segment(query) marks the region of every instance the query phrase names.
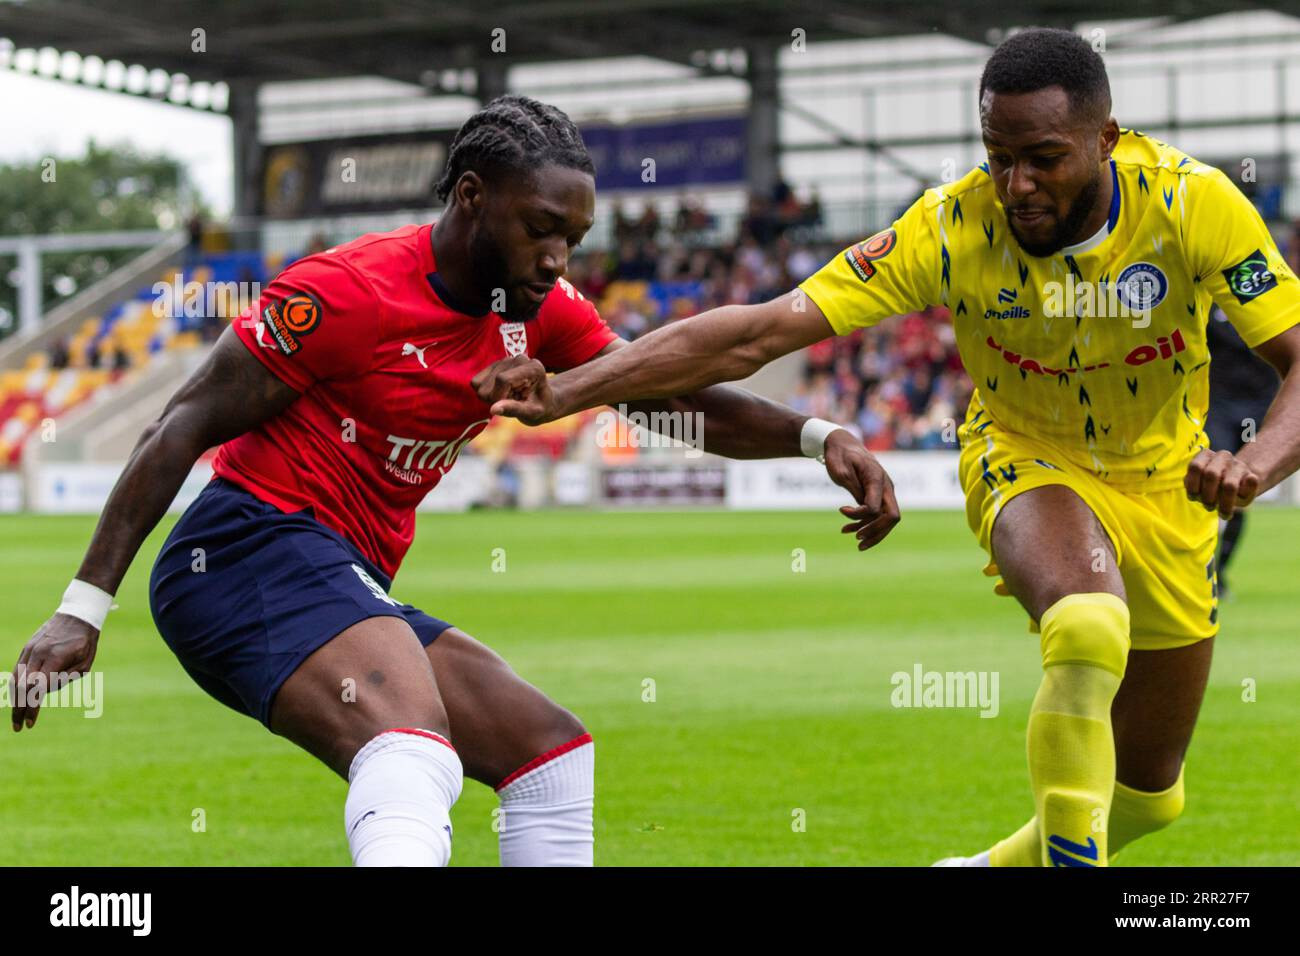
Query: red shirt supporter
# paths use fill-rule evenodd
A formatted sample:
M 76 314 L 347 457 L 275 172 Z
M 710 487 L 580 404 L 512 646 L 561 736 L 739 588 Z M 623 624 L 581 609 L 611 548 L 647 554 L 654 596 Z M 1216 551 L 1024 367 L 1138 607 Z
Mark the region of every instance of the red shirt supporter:
M 285 512 L 312 508 L 317 520 L 348 538 L 389 577 L 394 575 L 414 536 L 414 509 L 454 464 L 462 448 L 489 424 L 488 409 L 469 385 L 474 374 L 508 355 L 526 354 L 557 370 L 582 364 L 616 338 L 591 303 L 561 278 L 532 321 L 508 322 L 496 313 L 474 316 L 458 310 L 437 275 L 430 237 L 431 223 L 368 236 L 295 262 L 267 286 L 256 308 L 235 321 L 238 337 L 273 373 L 303 395 L 282 414 L 220 447 L 213 463 L 214 472 Z

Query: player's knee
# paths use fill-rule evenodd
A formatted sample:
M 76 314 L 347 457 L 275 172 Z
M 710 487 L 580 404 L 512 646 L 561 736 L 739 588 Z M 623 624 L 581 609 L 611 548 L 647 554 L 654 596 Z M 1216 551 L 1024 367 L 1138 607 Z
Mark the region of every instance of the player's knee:
M 1130 646 L 1129 611 L 1123 600 L 1107 592 L 1070 594 L 1060 599 L 1043 613 L 1040 621 L 1043 667 L 1071 664 L 1101 667 L 1122 679 Z
M 545 710 L 533 718 L 525 734 L 516 741 L 514 762 L 510 765 L 498 764 L 492 774 L 494 786 L 499 788 L 502 784 L 495 781 L 510 781 L 529 771 L 546 765 L 584 744 L 591 742 L 591 737 L 580 720 L 568 710 L 548 700 Z
M 423 706 L 407 706 L 398 711 L 375 714 L 357 714 L 360 719 L 347 726 L 337 728 L 331 736 L 328 746 L 330 756 L 327 762 L 331 767 L 340 768 L 340 773 L 345 776 L 357 754 L 377 737 L 387 731 L 397 728 L 422 729 L 436 734 L 445 739 L 450 739 L 445 711 L 439 703 L 433 702 Z
M 587 734 L 587 730 L 581 721 L 571 712 L 557 704 L 552 703 L 545 721 L 540 723 L 543 729 L 535 743 L 535 748 L 540 755 L 567 744 Z

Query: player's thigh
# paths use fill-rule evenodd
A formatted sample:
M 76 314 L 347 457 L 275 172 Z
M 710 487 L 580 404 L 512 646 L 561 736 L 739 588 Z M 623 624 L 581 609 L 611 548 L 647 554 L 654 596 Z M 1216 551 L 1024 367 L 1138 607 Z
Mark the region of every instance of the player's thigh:
M 467 776 L 493 787 L 529 761 L 585 733 L 580 720 L 523 679 L 494 651 L 455 627 L 445 631 L 424 650 L 437 677 L 454 745 L 461 758 Z
M 1008 588 L 1035 621 L 1059 599 L 1069 594 L 1107 592 L 1125 599 L 1124 586 L 1113 544 L 1093 509 L 1073 490 L 1064 484 L 1046 484 L 1021 493 L 1003 504 L 994 524 L 991 539 L 992 555 Z
M 303 747 L 345 778 L 355 753 L 379 732 L 396 727 L 412 727 L 448 735 L 447 718 L 435 676 L 418 638 L 406 621 L 399 617 L 375 616 L 352 625 L 311 654 L 278 689 L 270 712 L 270 729 Z
M 1159 791 L 1171 786 L 1176 780 L 1193 732 L 1208 681 L 1214 638 L 1208 638 L 1186 646 L 1166 650 L 1130 651 L 1122 684 L 1112 705 L 1112 722 L 1115 738 L 1117 779 L 1126 786 L 1145 791 Z

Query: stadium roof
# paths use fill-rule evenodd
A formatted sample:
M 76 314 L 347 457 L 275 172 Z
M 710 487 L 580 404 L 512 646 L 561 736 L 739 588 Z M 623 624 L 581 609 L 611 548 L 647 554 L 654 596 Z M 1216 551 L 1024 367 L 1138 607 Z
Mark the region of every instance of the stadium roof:
M 523 63 L 643 54 L 716 72 L 697 52 L 789 42 L 793 28 L 803 28 L 809 41 L 858 39 L 938 32 L 982 43 L 990 42 L 990 31 L 1015 23 L 1066 26 L 1113 17 L 1176 20 L 1261 7 L 1257 0 L 963 0 L 901 3 L 891 0 L 525 0 L 484 3 L 479 0 L 214 0 L 0 0 L 0 36 L 14 45 L 0 44 L 0 65 L 15 66 L 14 49 L 51 49 L 66 56 L 44 58 L 63 80 L 100 85 L 98 77 L 83 76 L 71 53 L 187 77 L 190 83 L 283 81 L 367 75 L 421 84 L 439 92 L 453 92 L 434 74 L 460 70 L 473 75 Z M 128 91 L 178 101 L 166 82 Z M 1286 12 L 1300 12 L 1300 0 L 1278 0 L 1263 5 Z M 505 30 L 506 52 L 492 52 L 493 30 Z M 195 52 L 194 30 L 203 29 L 203 51 Z

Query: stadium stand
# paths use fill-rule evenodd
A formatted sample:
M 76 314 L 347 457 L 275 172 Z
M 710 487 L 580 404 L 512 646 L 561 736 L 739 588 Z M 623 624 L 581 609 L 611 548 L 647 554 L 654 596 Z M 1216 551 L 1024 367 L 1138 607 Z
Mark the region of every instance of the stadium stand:
M 191 349 L 215 340 L 224 324 L 238 314 L 251 289 L 284 266 L 284 260 L 265 260 L 257 253 L 233 252 L 195 258 L 190 269 L 169 267 L 156 274 L 156 281 L 142 283 L 132 295 L 83 320 L 70 335 L 59 335 L 43 349 L 31 351 L 22 358 L 20 367 L 0 371 L 0 468 L 18 466 L 26 439 L 47 423 L 106 393 L 112 386 L 128 384 L 161 353 Z
M 748 215 L 738 222 L 733 239 L 718 240 L 715 217 L 692 197 L 681 197 L 672 222 L 665 222 L 650 202 L 635 217 L 615 203 L 615 244 L 611 249 L 586 252 L 570 263 L 569 278 L 620 336 L 631 340 L 665 324 L 723 305 L 763 302 L 794 287 L 847 243 L 819 236 L 820 206 L 815 194 L 803 204 L 786 194 L 780 202 L 751 198 Z M 211 342 L 239 311 L 238 292 L 269 280 L 294 257 L 264 258 L 253 251 L 190 255 L 187 269 L 166 267 L 156 279 L 177 291 L 169 308 L 153 308 L 159 297 L 152 282 L 143 284 L 129 297 L 82 321 L 76 332 L 26 356 L 20 367 L 0 371 L 0 468 L 18 466 L 24 441 L 43 426 L 119 384 L 126 385 L 160 353 L 189 350 Z M 841 338 L 829 339 L 802 352 L 789 375 L 765 392 L 806 414 L 840 421 L 855 431 L 872 451 L 954 448 L 954 428 L 963 416 L 972 388 L 958 357 L 948 311 L 933 307 Z M 532 430 L 512 420 L 496 420 L 471 449 L 494 462 L 533 457 L 560 459 L 570 455 L 596 418 L 594 411 Z M 1297 222 L 1289 235 L 1287 257 L 1300 260 L 1300 226 Z M 657 449 L 619 448 L 620 457 L 653 454 Z M 178 294 L 197 285 L 204 290 L 200 300 Z M 325 244 L 312 241 L 312 252 Z

